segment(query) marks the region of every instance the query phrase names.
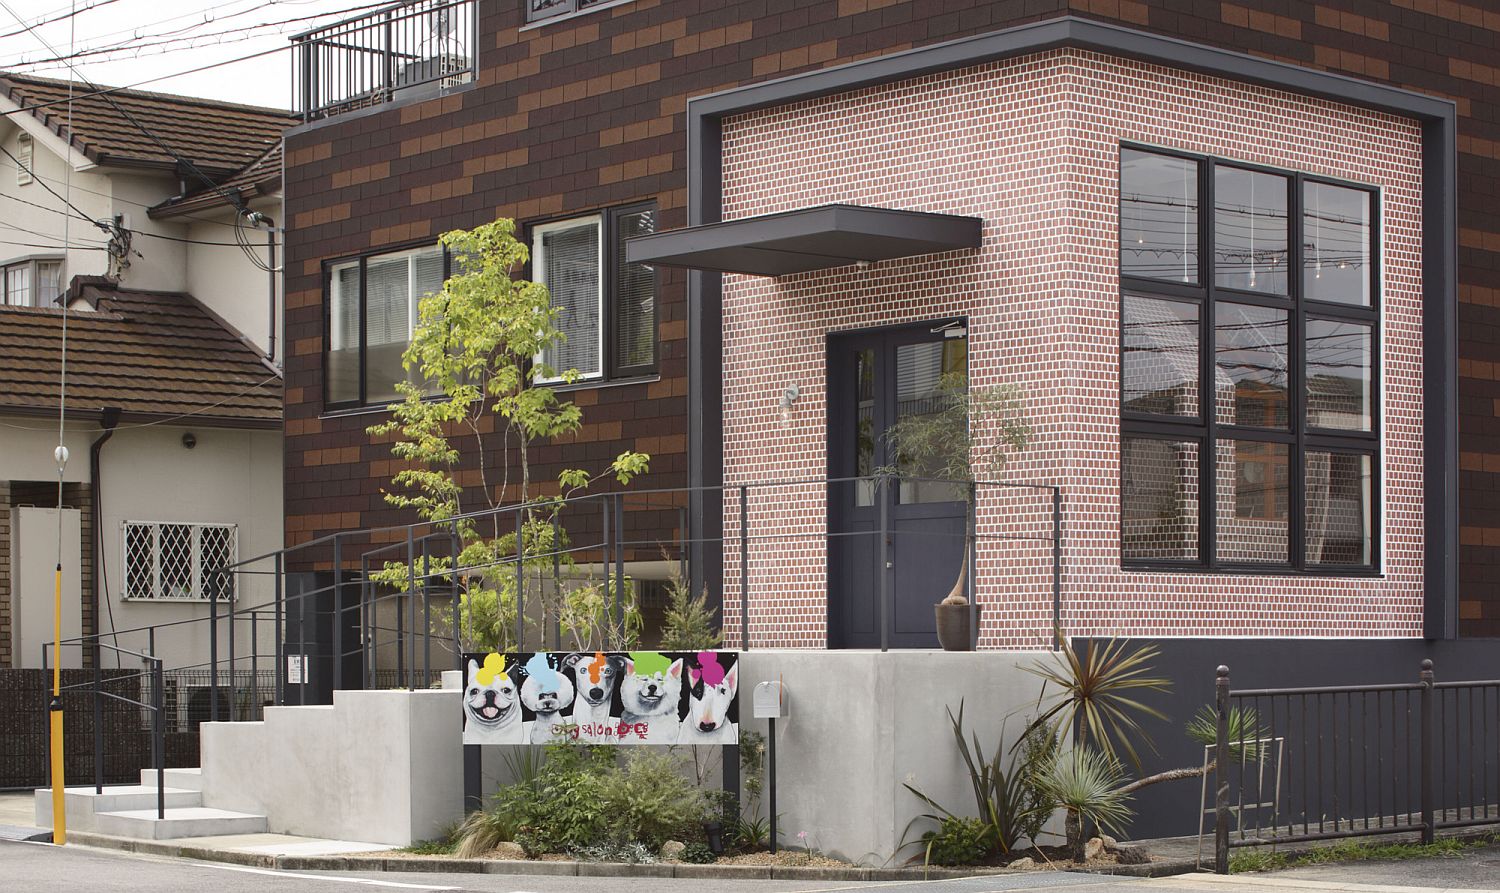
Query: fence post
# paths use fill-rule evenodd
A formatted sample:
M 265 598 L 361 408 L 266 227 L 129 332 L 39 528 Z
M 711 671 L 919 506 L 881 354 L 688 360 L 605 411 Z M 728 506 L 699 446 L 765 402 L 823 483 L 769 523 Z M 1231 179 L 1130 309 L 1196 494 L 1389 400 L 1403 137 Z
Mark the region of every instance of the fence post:
M 1423 659 L 1419 676 L 1422 687 L 1421 696 L 1420 760 L 1421 769 L 1420 790 L 1420 802 L 1422 829 L 1421 834 L 1422 844 L 1433 844 L 1435 833 L 1434 796 L 1435 792 L 1434 771 L 1435 756 L 1433 744 L 1435 719 L 1434 712 L 1435 695 L 1434 690 L 1435 676 L 1431 659 Z
M 1052 493 L 1052 585 L 1053 607 L 1053 650 L 1061 650 L 1061 584 L 1062 538 L 1061 528 L 1062 518 L 1062 496 L 1060 486 L 1054 486 Z
M 749 615 L 748 604 L 749 593 L 748 556 L 748 486 L 743 484 L 739 487 L 740 507 L 740 527 L 739 531 L 740 547 L 740 583 L 741 649 L 746 651 L 750 650 L 750 642 L 748 634 Z
M 880 634 L 880 652 L 887 652 L 889 647 L 890 609 L 888 603 L 891 595 L 890 588 L 890 574 L 892 567 L 889 553 L 890 541 L 889 518 L 889 476 L 883 475 L 879 478 L 878 495 L 880 506 L 879 590 L 880 596 L 879 610 Z
M 274 703 L 279 706 L 285 704 L 285 690 L 284 686 L 285 668 L 285 653 L 283 635 L 284 627 L 283 582 L 283 552 L 276 552 L 273 561 L 274 645 L 275 662 L 274 691 Z
M 459 577 L 461 545 L 457 521 L 453 521 L 450 530 L 450 552 L 451 556 L 449 572 L 451 587 L 451 606 L 455 660 L 459 671 L 466 671 L 466 666 L 463 660 L 461 618 L 461 595 Z
M 94 639 L 92 651 L 94 683 L 92 703 L 94 750 L 94 769 L 96 794 L 102 794 L 103 780 L 103 750 L 104 746 L 102 700 L 102 654 L 97 635 Z
M 157 803 L 158 819 L 164 819 L 165 802 L 164 765 L 165 730 L 164 715 L 164 682 L 163 661 L 155 656 L 153 646 L 152 667 L 154 694 L 153 739 L 153 759 L 157 783 Z
M 525 650 L 524 636 L 525 624 L 524 585 L 524 511 L 518 508 L 516 512 L 515 527 L 516 566 L 515 581 L 516 588 L 515 601 L 517 614 L 516 623 L 516 647 L 518 652 Z
M 623 502 L 626 495 L 622 492 L 615 495 L 614 502 L 615 521 L 614 526 L 616 541 L 615 557 L 616 583 L 613 606 L 618 625 L 616 634 L 621 648 L 625 646 L 625 614 L 626 606 L 624 589 L 626 585 L 625 562 L 625 550 L 627 543 L 625 531 L 625 516 Z
M 343 660 L 342 623 L 343 617 L 342 552 L 340 536 L 336 534 L 333 543 L 333 576 L 332 599 L 333 604 L 331 637 L 333 654 L 332 679 L 332 692 L 342 689 L 342 666 Z
M 224 588 L 229 609 L 228 616 L 229 625 L 228 638 L 229 702 L 228 707 L 229 713 L 228 720 L 232 722 L 236 721 L 237 681 L 236 638 L 236 608 L 232 588 L 226 585 L 229 578 L 227 572 L 220 571 L 217 580 L 220 587 Z
M 210 603 L 210 640 L 209 644 L 210 656 L 210 721 L 215 722 L 219 721 L 218 712 L 219 701 L 218 696 L 218 608 L 217 603 L 219 588 L 216 584 L 209 587 Z
M 1229 874 L 1229 811 L 1228 792 L 1229 778 L 1227 753 L 1229 746 L 1229 711 L 1230 689 L 1229 667 L 1221 664 L 1216 671 L 1215 696 L 1217 725 L 1216 730 L 1214 778 L 1215 786 L 1215 873 L 1225 875 Z
M 970 649 L 977 651 L 979 636 L 979 607 L 977 601 L 977 582 L 975 574 L 977 569 L 977 484 L 971 480 L 968 484 L 968 500 L 964 557 L 965 567 L 966 591 L 969 607 Z

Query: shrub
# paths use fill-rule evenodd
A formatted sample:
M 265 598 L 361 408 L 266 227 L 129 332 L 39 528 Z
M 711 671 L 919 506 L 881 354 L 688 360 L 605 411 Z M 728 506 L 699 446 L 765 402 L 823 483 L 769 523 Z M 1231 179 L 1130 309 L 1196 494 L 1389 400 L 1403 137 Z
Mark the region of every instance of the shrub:
M 1059 754 L 1037 779 L 1038 785 L 1053 801 L 1066 810 L 1065 827 L 1071 858 L 1076 862 L 1084 862 L 1084 824 L 1090 822 L 1105 830 L 1119 830 L 1134 815 L 1129 805 L 1130 795 L 1123 788 L 1123 771 L 1118 761 L 1105 752 L 1088 748 L 1075 748 L 1068 752 Z
M 705 843 L 695 841 L 687 844 L 680 857 L 681 862 L 696 864 L 709 864 L 714 862 L 718 859 Z
M 492 813 L 509 817 L 516 826 L 515 840 L 532 856 L 552 852 L 566 852 L 604 840 L 606 828 L 605 815 L 600 806 L 613 769 L 614 755 L 612 748 L 559 744 L 548 747 L 546 760 L 532 780 L 508 786 L 497 792 Z
M 943 865 L 969 865 L 982 861 L 994 848 L 992 826 L 978 819 L 949 816 L 941 821 L 938 830 L 926 832 L 923 838 L 926 842 L 926 858 L 928 863 Z
M 706 588 L 696 597 L 692 592 L 687 582 L 678 571 L 674 571 L 668 589 L 668 599 L 662 626 L 660 646 L 661 650 L 680 651 L 696 651 L 714 649 L 720 646 L 721 636 L 716 628 L 715 617 L 716 609 L 708 606 Z
M 459 858 L 473 858 L 484 855 L 500 843 L 515 840 L 517 829 L 513 816 L 500 811 L 473 811 L 465 818 L 453 834 L 453 842 L 446 851 L 431 850 L 430 853 L 451 852 Z M 412 852 L 419 852 L 414 847 Z
M 646 748 L 631 748 L 626 755 L 624 765 L 614 772 L 597 807 L 602 811 L 610 837 L 617 840 L 638 841 L 656 849 L 668 840 L 702 836 L 701 826 L 711 808 L 710 798 L 687 779 L 679 770 L 678 762 L 670 753 Z

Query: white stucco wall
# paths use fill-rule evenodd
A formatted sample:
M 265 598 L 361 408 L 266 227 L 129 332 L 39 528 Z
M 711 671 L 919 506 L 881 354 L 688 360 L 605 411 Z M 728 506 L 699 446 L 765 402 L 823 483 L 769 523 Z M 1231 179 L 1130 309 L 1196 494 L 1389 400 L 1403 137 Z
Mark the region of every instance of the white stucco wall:
M 280 432 L 204 428 L 163 425 L 122 430 L 104 446 L 101 459 L 102 488 L 101 580 L 114 613 L 102 612 L 101 630 L 134 628 L 208 617 L 211 609 L 205 602 L 128 601 L 121 598 L 124 578 L 123 523 L 128 521 L 232 523 L 238 525 L 238 554 L 242 560 L 281 548 L 282 462 Z M 157 631 L 157 652 L 168 657 L 167 669 L 204 662 L 210 657 L 206 621 Z M 240 608 L 270 603 L 274 592 L 268 575 L 241 575 L 238 586 Z M 269 615 L 259 624 L 258 643 L 262 652 L 273 651 L 273 624 Z M 237 657 L 249 655 L 251 633 L 246 619 L 237 631 Z M 146 640 L 142 632 L 120 635 L 120 646 L 140 651 Z M 182 435 L 190 430 L 198 444 L 191 450 L 182 447 Z M 220 660 L 227 658 L 227 631 L 221 631 Z M 274 663 L 266 656 L 260 668 L 270 670 Z M 249 670 L 249 660 L 241 660 L 240 670 Z M 87 451 L 81 456 L 86 471 Z
M 268 273 L 254 265 L 238 245 L 208 244 L 190 244 L 186 253 L 186 289 L 263 352 L 268 349 L 270 284 Z M 235 231 L 228 224 L 234 219 L 227 209 L 223 214 L 195 214 L 186 227 L 187 237 L 200 243 L 235 243 Z M 246 226 L 243 231 L 257 258 L 267 261 L 265 228 L 252 229 Z M 250 202 L 250 207 L 280 222 L 280 195 Z M 283 352 L 279 330 L 282 311 L 281 288 L 278 275 L 277 292 L 278 361 Z M 283 253 L 282 234 L 277 232 L 276 239 L 278 265 Z
M 75 207 L 93 219 L 109 218 L 113 204 L 109 179 L 96 169 L 73 171 L 70 190 L 63 189 L 67 168 L 62 158 L 48 147 L 62 144 L 49 136 L 33 136 L 33 167 L 37 177 L 29 184 L 18 187 L 16 163 L 0 152 L 0 264 L 35 256 L 61 256 L 62 252 L 66 205 L 47 190 L 46 185 L 70 196 Z M 67 224 L 68 242 L 76 246 L 65 253 L 64 282 L 73 275 L 104 275 L 108 266 L 103 233 L 75 215 Z M 0 144 L 15 157 L 21 158 L 20 136 L 32 132 L 17 125 L 20 116 L 0 116 Z M 9 101 L 0 97 L 0 111 L 8 111 Z M 88 164 L 80 155 L 74 160 Z

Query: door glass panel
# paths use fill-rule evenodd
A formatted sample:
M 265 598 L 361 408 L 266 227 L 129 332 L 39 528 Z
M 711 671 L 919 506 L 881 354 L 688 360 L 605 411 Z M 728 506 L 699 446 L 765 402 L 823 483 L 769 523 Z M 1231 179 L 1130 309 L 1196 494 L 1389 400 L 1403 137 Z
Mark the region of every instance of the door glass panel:
M 870 478 L 875 474 L 875 352 L 871 349 L 862 349 L 855 354 L 855 404 L 856 408 L 854 449 L 855 453 L 855 477 Z M 862 507 L 874 506 L 875 481 L 868 479 L 857 481 L 855 487 L 856 505 Z
M 953 431 L 967 431 L 967 341 L 961 337 L 936 341 L 896 346 L 896 405 L 894 431 L 886 433 L 894 448 L 896 468 L 903 477 L 933 480 L 902 480 L 899 490 L 901 504 L 943 503 L 964 500 L 964 487 L 942 481 L 961 479 L 968 462 L 968 436 L 953 437 Z

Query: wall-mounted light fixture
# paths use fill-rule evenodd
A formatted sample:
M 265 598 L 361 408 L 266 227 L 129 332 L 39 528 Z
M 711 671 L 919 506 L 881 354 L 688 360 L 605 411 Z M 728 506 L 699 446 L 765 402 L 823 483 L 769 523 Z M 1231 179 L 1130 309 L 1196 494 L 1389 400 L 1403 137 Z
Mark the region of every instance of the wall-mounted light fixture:
M 797 400 L 800 395 L 799 387 L 794 383 L 786 385 L 780 400 L 780 413 L 782 425 L 787 425 L 790 421 L 792 404 Z
M 191 432 L 186 432 L 182 435 L 181 442 L 183 447 L 190 450 L 194 448 L 197 444 L 196 436 Z

